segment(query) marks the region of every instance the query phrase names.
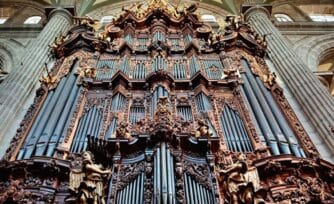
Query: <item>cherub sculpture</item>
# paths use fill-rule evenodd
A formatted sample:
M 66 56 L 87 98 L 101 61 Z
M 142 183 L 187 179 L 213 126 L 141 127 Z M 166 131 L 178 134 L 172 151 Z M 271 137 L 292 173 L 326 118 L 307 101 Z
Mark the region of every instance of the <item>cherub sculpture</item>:
M 93 204 L 105 204 L 105 187 L 104 183 L 110 178 L 111 174 L 111 170 L 109 169 L 104 170 L 102 166 L 94 163 L 92 152 L 86 151 L 82 153 L 82 162 L 81 169 L 72 169 L 70 173 L 70 189 L 76 193 L 77 197 L 76 198 L 76 202 L 82 204 L 90 203 Z
M 84 77 L 90 78 L 94 78 L 96 76 L 97 72 L 96 73 L 96 68 L 90 67 L 84 67 L 86 68 L 82 68 L 80 71 L 79 76 L 82 78 L 86 78 Z
M 201 137 L 211 137 L 212 135 L 212 133 L 208 125 L 204 120 L 200 119 L 198 121 L 198 126 L 199 126 L 196 131 L 195 134 L 195 136 L 196 138 Z
M 128 129 L 128 125 L 129 127 L 128 123 L 124 122 L 121 122 L 116 130 L 116 137 L 118 138 L 122 138 L 131 139 L 131 134 Z

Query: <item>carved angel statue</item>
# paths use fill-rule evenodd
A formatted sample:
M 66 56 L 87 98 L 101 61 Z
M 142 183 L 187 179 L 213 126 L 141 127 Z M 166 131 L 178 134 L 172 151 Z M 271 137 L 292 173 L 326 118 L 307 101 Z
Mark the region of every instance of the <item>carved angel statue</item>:
M 92 153 L 88 151 L 82 152 L 82 162 L 81 169 L 72 169 L 70 173 L 70 179 L 69 186 L 72 191 L 76 192 L 76 196 L 75 201 L 77 203 L 84 204 L 88 203 L 95 204 L 105 204 L 105 187 L 104 183 L 110 178 L 111 174 L 111 170 L 109 169 L 104 170 L 102 166 L 94 163 Z M 71 200 L 67 199 L 67 203 Z
M 118 128 L 116 130 L 116 135 L 117 139 L 118 137 L 122 138 L 131 139 L 132 137 L 131 138 L 131 133 L 129 132 L 128 127 L 129 126 L 128 123 L 124 122 L 121 122 L 118 126 Z
M 263 197 L 265 197 L 265 189 L 258 189 L 259 185 L 259 180 L 256 168 L 250 169 L 246 162 L 246 157 L 244 154 L 240 154 L 237 161 L 228 168 L 224 170 L 219 170 L 220 176 L 224 176 L 224 189 L 227 198 L 231 204 L 260 204 L 265 203 Z
M 208 125 L 203 119 L 199 119 L 198 122 L 198 126 L 199 126 L 196 131 L 195 134 L 195 136 L 196 138 L 201 137 L 211 137 L 212 135 L 213 134 Z

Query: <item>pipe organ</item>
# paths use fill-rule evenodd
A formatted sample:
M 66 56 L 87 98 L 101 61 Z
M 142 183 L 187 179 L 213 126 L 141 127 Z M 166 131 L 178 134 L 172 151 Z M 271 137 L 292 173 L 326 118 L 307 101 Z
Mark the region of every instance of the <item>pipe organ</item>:
M 52 70 L 45 78 L 51 77 L 56 80 L 41 80 L 41 88 L 37 91 L 34 103 L 26 115 L 1 164 L 0 191 L 5 186 L 17 190 L 25 199 L 42 200 L 46 203 L 114 203 L 118 204 L 139 203 L 169 204 L 184 203 L 192 204 L 239 203 L 279 203 L 284 200 L 297 203 L 327 201 L 333 199 L 333 165 L 320 159 L 318 152 L 293 112 L 276 81 L 275 74 L 268 69 L 265 62 L 267 42 L 236 16 L 228 16 L 225 31 L 213 34 L 211 27 L 203 23 L 195 13 L 196 5 L 192 5 L 181 12 L 165 0 L 142 3 L 124 11 L 120 18 L 105 26 L 104 31 L 98 35 L 84 17 L 79 19 L 78 24 L 72 27 L 63 43 L 55 49 L 57 60 Z M 5 198 L 0 196 L 0 203 L 12 200 L 10 196 Z M 313 190 L 299 192 L 308 185 Z M 19 172 L 19 168 L 25 168 L 25 173 Z M 290 198 L 281 198 L 288 194 Z

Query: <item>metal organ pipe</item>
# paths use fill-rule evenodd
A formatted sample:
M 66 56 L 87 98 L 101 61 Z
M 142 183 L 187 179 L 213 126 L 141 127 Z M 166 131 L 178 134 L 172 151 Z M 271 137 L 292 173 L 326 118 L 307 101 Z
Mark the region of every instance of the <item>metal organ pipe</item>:
M 274 155 L 279 155 L 280 151 L 277 142 L 267 121 L 257 99 L 254 94 L 251 88 L 247 78 L 244 74 L 242 74 L 242 78 L 244 82 L 243 88 L 246 96 L 246 98 L 249 102 L 253 110 L 254 116 L 255 114 L 256 121 L 258 121 L 259 126 L 265 137 L 268 144 L 272 149 Z
M 76 77 L 74 75 L 75 69 L 78 64 L 78 59 L 73 64 L 70 73 L 65 77 L 61 80 L 58 86 L 55 90 L 50 93 L 51 95 L 50 100 L 47 105 L 45 104 L 38 115 L 37 119 L 34 124 L 26 139 L 25 145 L 20 152 L 17 159 L 26 159 L 30 158 L 32 154 L 40 156 L 46 153 L 47 143 L 50 139 L 56 126 L 58 121 L 61 116 L 62 110 L 65 106 L 72 89 L 72 87 L 75 82 Z M 54 117 L 50 117 L 51 114 Z
M 71 117 L 68 117 L 67 121 L 64 128 L 63 129 L 60 136 L 61 136 L 59 140 L 57 142 L 57 146 L 62 143 L 64 139 L 67 134 L 68 128 L 71 122 Z M 74 112 L 76 108 L 76 103 L 73 103 L 69 116 L 73 116 Z M 80 96 L 81 88 L 80 86 L 80 90 L 79 88 L 75 101 L 77 101 Z M 50 150 L 55 151 L 51 148 L 48 149 L 52 149 Z
M 87 146 L 88 136 L 92 136 L 97 137 L 99 133 L 99 130 L 102 119 L 102 117 L 98 109 L 94 106 L 89 109 L 89 111 L 82 116 L 79 122 L 78 128 L 77 128 L 71 148 L 71 152 L 75 152 L 78 153 L 86 149 Z
M 91 121 L 90 120 L 92 116 L 93 112 L 92 107 L 88 112 L 88 114 L 85 120 L 85 122 L 83 126 L 82 125 L 82 130 L 80 135 L 78 135 L 78 144 L 76 152 L 81 152 L 81 149 L 82 151 L 84 145 L 83 144 L 85 141 L 86 134 L 87 132 L 87 128 L 89 125 Z
M 54 91 L 53 91 L 49 93 L 35 121 L 34 122 L 33 126 L 32 126 L 30 131 L 25 140 L 25 141 L 20 150 L 17 157 L 17 160 L 21 160 L 22 159 L 25 152 L 26 146 L 29 142 L 32 136 L 32 135 L 36 129 L 37 128 L 37 124 L 39 124 L 41 120 L 42 116 L 49 104 L 54 93 Z
M 249 151 L 246 144 L 247 141 L 243 137 L 243 133 L 242 133 L 240 128 L 238 124 L 239 124 L 240 120 L 240 118 L 237 118 L 237 113 L 233 110 L 229 108 L 227 111 L 228 111 L 231 118 L 233 122 L 233 124 L 236 134 L 237 139 L 241 146 L 241 151 L 245 152 Z
M 272 110 L 276 120 L 283 131 L 285 137 L 289 144 L 291 149 L 295 156 L 301 157 L 305 157 L 304 153 L 302 149 L 299 145 L 297 141 L 296 137 L 289 125 L 284 115 L 283 115 L 270 92 L 264 86 L 261 80 L 257 77 L 256 80 L 262 92 L 265 96 L 265 98 Z
M 48 116 L 52 115 L 52 112 L 55 105 L 61 93 L 68 78 L 68 77 L 62 79 L 53 96 L 48 106 L 42 116 L 40 123 L 38 123 L 36 128 L 34 132 L 33 132 L 27 145 L 26 148 L 23 159 L 29 159 L 33 153 L 35 148 L 44 128 L 50 117 Z
M 161 97 L 168 97 L 168 91 L 162 86 L 157 86 L 154 91 L 153 94 L 152 98 L 152 102 L 151 106 L 152 110 L 151 115 L 153 116 L 155 113 L 157 106 L 158 98 Z
M 185 196 L 187 204 L 207 204 L 214 203 L 214 201 L 213 194 L 207 188 L 200 184 L 196 181 L 190 176 L 186 174 L 184 174 L 185 190 L 185 192 L 186 196 Z
M 163 203 L 167 203 L 168 198 L 168 194 L 167 190 L 168 186 L 167 179 L 167 164 L 166 159 L 167 155 L 166 150 L 166 145 L 165 143 L 161 143 L 161 169 L 162 173 L 161 174 L 162 181 L 162 199 Z
M 225 132 L 226 139 L 230 144 L 229 148 L 234 151 L 238 151 L 238 150 L 235 139 L 233 137 L 234 134 L 232 130 L 232 127 L 226 112 L 224 110 L 223 116 L 223 124 L 224 130 L 227 130 L 223 132 Z M 226 122 L 225 124 L 224 122 L 225 120 Z
M 252 121 L 255 127 L 256 132 L 259 137 L 261 142 L 264 144 L 266 143 L 266 138 L 265 140 L 264 135 L 262 131 L 254 114 L 255 111 L 254 111 L 252 106 L 250 104 L 248 100 L 244 100 L 245 104 L 249 110 L 250 116 L 251 114 Z M 247 99 L 247 97 L 245 93 L 244 88 L 245 87 L 241 86 L 240 91 L 241 91 L 241 95 L 242 95 L 244 99 Z
M 190 66 L 191 74 L 192 76 L 197 73 L 200 69 L 200 66 L 197 59 L 195 55 L 193 55 L 191 59 Z
M 174 168 L 173 157 L 171 154 L 170 150 L 167 146 L 165 142 L 161 143 L 160 147 L 156 149 L 156 152 L 154 158 L 154 203 L 172 204 L 177 202 L 176 201 L 175 191 Z
M 74 84 L 67 103 L 62 112 L 60 119 L 59 119 L 56 127 L 51 137 L 49 143 L 48 141 L 48 146 L 46 154 L 48 156 L 52 156 L 52 155 L 54 152 L 54 150 L 59 140 L 62 135 L 63 130 L 67 128 L 66 127 L 67 121 L 69 121 L 74 106 L 75 108 L 75 102 L 79 94 L 79 86 L 78 86 Z
M 140 173 L 137 177 L 128 184 L 122 189 L 117 191 L 117 193 L 115 203 L 118 204 L 125 204 L 134 203 L 139 204 L 144 202 L 144 190 L 143 192 L 144 186 L 144 173 Z
M 291 154 L 291 152 L 288 146 L 288 144 L 284 136 L 283 135 L 282 131 L 279 126 L 277 121 L 275 119 L 271 109 L 265 99 L 265 97 L 256 82 L 255 77 L 251 72 L 247 63 L 245 60 L 241 60 L 244 65 L 246 72 L 246 76 L 248 79 L 251 86 L 250 88 L 254 90 L 253 91 L 257 98 L 264 114 L 267 119 L 272 130 L 276 138 L 280 145 L 279 145 L 282 151 L 282 153 Z

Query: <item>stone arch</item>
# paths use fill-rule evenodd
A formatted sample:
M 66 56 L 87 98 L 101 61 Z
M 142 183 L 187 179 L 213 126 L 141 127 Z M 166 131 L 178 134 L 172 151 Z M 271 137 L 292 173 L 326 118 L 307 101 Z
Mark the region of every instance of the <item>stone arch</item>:
M 273 8 L 272 12 L 272 16 L 274 16 L 276 14 L 284 14 L 288 16 L 293 20 L 291 21 L 309 21 L 310 19 L 310 17 L 302 11 L 296 6 L 289 4 L 281 4 L 279 5 L 275 5 Z
M 19 56 L 23 49 L 22 45 L 14 41 L 6 39 L 0 39 L 0 81 L 2 81 L 3 80 L 5 76 L 3 75 L 7 75 L 9 74 L 17 67 L 19 60 L 18 56 Z
M 44 8 L 49 4 L 44 3 L 30 0 L 13 0 L 9 2 L 4 0 L 0 0 L 0 7 L 11 7 L 14 9 L 14 13 L 9 17 L 5 24 L 11 26 L 22 26 L 24 21 L 28 18 L 32 16 L 41 16 L 42 18 L 40 22 L 39 21 L 40 26 L 46 19 Z
M 313 37 L 306 38 L 299 41 L 294 45 L 294 48 L 301 58 L 308 66 L 308 68 L 312 71 L 317 71 L 318 66 L 321 61 L 325 59 L 326 59 L 326 57 L 334 55 L 334 33 Z

